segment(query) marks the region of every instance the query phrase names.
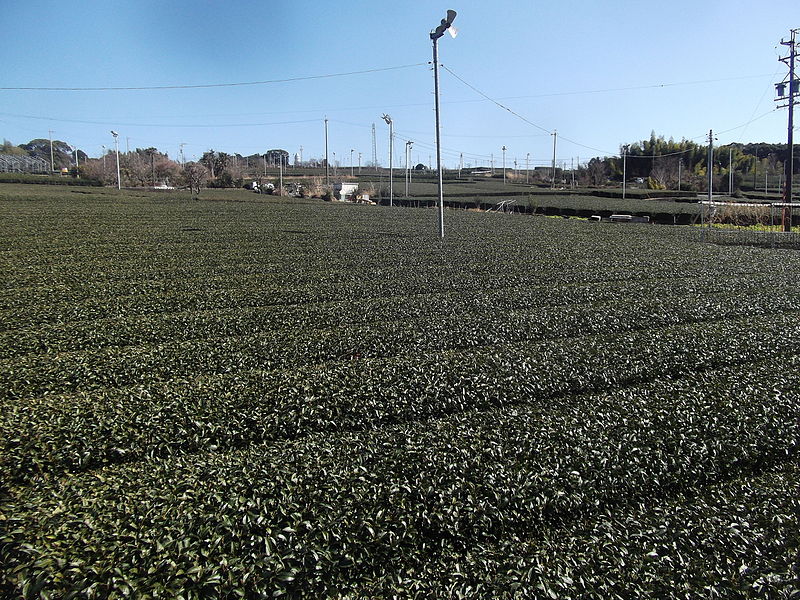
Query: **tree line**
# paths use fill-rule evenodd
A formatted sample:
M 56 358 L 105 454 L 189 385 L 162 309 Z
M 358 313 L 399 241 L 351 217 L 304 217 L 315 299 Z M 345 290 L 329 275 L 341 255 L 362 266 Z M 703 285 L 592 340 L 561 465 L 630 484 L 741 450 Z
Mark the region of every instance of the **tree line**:
M 587 167 L 594 185 L 602 185 L 604 181 L 622 181 L 624 171 L 627 179 L 643 179 L 651 189 L 677 189 L 679 182 L 681 189 L 703 191 L 707 190 L 708 174 L 708 146 L 684 139 L 676 142 L 673 138 L 666 139 L 652 132 L 648 139 L 620 146 L 620 155 L 616 157 L 593 158 Z M 714 147 L 712 178 L 715 189 L 727 188 L 727 179 L 732 171 L 735 190 L 752 182 L 750 177 L 759 174 L 763 176 L 781 176 L 784 172 L 784 167 L 789 158 L 788 144 L 752 143 L 735 143 Z M 794 172 L 800 171 L 800 161 L 795 161 Z
M 122 187 L 153 187 L 158 186 L 185 187 L 197 192 L 203 187 L 240 187 L 248 180 L 258 180 L 267 167 L 273 169 L 289 166 L 289 153 L 282 149 L 273 149 L 261 154 L 243 155 L 208 150 L 196 161 L 176 161 L 153 146 L 119 153 L 119 176 Z M 35 157 L 52 163 L 52 170 L 58 172 L 66 170 L 71 176 L 95 180 L 106 185 L 117 185 L 117 153 L 109 147 L 99 158 L 91 158 L 82 150 L 75 148 L 63 141 L 38 138 L 17 146 L 4 139 L 0 154 Z
M 707 162 L 708 146 L 684 139 L 678 141 L 651 133 L 649 138 L 620 146 L 619 156 L 595 157 L 572 172 L 579 185 L 598 187 L 621 184 L 624 175 L 628 181 L 640 180 L 652 189 L 675 189 L 705 191 L 708 183 Z M 208 149 L 197 161 L 179 162 L 151 146 L 119 154 L 121 185 L 125 187 L 165 186 L 186 187 L 198 190 L 202 187 L 241 187 L 245 182 L 266 177 L 266 170 L 290 166 L 289 152 L 282 149 L 271 149 L 262 154 L 240 155 Z M 726 188 L 729 175 L 732 170 L 734 188 L 756 187 L 756 177 L 781 177 L 789 153 L 787 144 L 752 143 L 735 143 L 716 147 L 712 175 L 715 189 Z M 116 153 L 109 147 L 101 158 L 89 158 L 85 152 L 62 141 L 38 138 L 17 146 L 5 140 L 0 153 L 36 157 L 50 162 L 52 150 L 53 170 L 68 169 L 73 176 L 91 178 L 109 186 L 117 183 Z M 552 179 L 547 169 L 536 169 L 534 181 Z M 556 181 L 567 182 L 567 169 L 556 168 Z M 309 166 L 325 166 L 323 159 L 306 161 Z M 794 172 L 800 171 L 799 159 L 794 166 Z

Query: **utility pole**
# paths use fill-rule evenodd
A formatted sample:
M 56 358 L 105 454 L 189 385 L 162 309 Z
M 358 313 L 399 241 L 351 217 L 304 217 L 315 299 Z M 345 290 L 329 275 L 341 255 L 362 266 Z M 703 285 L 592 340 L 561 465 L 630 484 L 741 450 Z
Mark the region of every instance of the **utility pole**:
M 180 150 L 181 162 L 182 166 L 185 166 L 185 158 L 183 149 L 186 144 L 187 143 L 180 143 L 179 146 L 180 146 Z
M 553 134 L 551 134 L 553 137 L 553 148 L 552 171 L 552 183 L 551 188 L 555 190 L 556 174 L 556 158 L 557 136 L 557 130 L 554 130 Z
M 729 149 L 729 196 L 732 196 L 733 188 L 732 189 L 733 183 L 733 177 L 732 154 L 732 145 Z
M 326 169 L 325 167 L 326 184 L 326 188 L 330 188 L 329 173 L 328 146 L 328 120 L 326 116 L 324 120 L 325 144 L 325 161 Z
M 753 172 L 753 191 L 757 191 L 757 177 L 758 155 L 758 146 L 756 146 L 755 151 L 755 158 Z
M 50 151 L 51 159 L 51 172 L 55 170 L 54 160 L 53 143 L 52 137 L 53 131 L 49 130 Z
M 353 158 L 354 149 L 351 149 L 350 152 L 350 161 L 351 173 L 351 177 L 355 176 L 354 175 Z
M 571 158 L 571 189 L 575 189 L 575 184 L 574 165 L 574 160 L 575 159 Z
M 712 201 L 713 189 L 713 143 L 714 139 L 713 134 L 713 130 L 709 130 L 709 135 L 708 140 L 709 144 L 708 151 L 708 159 L 707 172 L 708 178 L 707 182 L 708 190 L 708 203 L 710 207 Z M 704 224 L 704 214 L 705 210 L 701 206 L 701 224 Z
M 460 180 L 461 176 L 461 173 L 463 169 L 463 153 L 460 153 L 459 164 L 459 172 L 458 177 Z
M 360 151 L 358 154 L 358 170 L 359 176 L 361 173 L 361 160 L 362 154 Z
M 678 191 L 682 190 L 681 189 L 681 177 L 682 173 L 683 158 L 679 159 L 678 172 Z
M 778 59 L 789 67 L 788 82 L 788 104 L 784 105 L 788 110 L 788 143 L 789 160 L 784 164 L 786 174 L 783 195 L 783 204 L 791 204 L 793 193 L 793 166 L 794 158 L 793 135 L 793 113 L 795 98 L 800 92 L 800 80 L 795 78 L 795 60 L 797 56 L 797 46 L 796 37 L 799 29 L 791 29 L 789 41 L 781 40 L 780 44 L 789 47 L 789 56 Z M 787 232 L 791 231 L 792 221 L 792 206 L 783 206 L 783 231 Z M 785 99 L 786 80 L 782 83 L 776 85 L 780 101 Z
M 302 144 L 299 148 L 300 163 L 300 167 L 302 167 L 303 161 L 303 147 Z

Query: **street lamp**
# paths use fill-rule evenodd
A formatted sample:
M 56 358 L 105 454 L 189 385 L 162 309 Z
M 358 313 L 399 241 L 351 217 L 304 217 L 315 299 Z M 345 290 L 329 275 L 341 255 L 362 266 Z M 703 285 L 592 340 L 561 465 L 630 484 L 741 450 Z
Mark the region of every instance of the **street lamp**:
M 457 30 L 451 26 L 456 16 L 456 11 L 452 10 L 447 10 L 446 18 L 441 20 L 440 24 L 430 34 L 433 46 L 434 85 L 435 107 L 435 132 L 437 159 L 438 181 L 439 223 L 440 237 L 444 239 L 444 215 L 443 192 L 443 177 L 441 159 L 440 134 L 439 81 L 438 72 L 438 39 L 442 37 L 447 30 L 454 39 L 457 34 Z
M 624 144 L 623 149 L 623 170 L 622 193 L 622 197 L 624 201 L 626 194 L 626 162 L 628 150 L 628 146 Z
M 502 147 L 503 156 L 502 161 L 503 159 L 503 180 L 504 186 L 506 183 L 506 170 L 505 157 L 507 148 L 504 144 Z
M 407 199 L 409 195 L 409 191 L 410 173 L 411 173 L 410 166 L 410 158 L 411 148 L 413 144 L 413 141 L 409 140 L 406 143 L 406 171 L 405 192 L 405 196 Z
M 530 153 L 526 153 L 526 184 L 530 183 L 529 182 L 529 165 Z
M 389 126 L 389 177 L 390 199 L 390 207 L 393 206 L 393 132 L 393 122 L 390 116 L 383 113 L 382 117 Z
M 118 137 L 118 133 L 112 130 L 111 129 L 111 133 L 114 138 L 116 157 L 117 174 L 118 190 L 121 190 L 120 167 L 119 156 Z

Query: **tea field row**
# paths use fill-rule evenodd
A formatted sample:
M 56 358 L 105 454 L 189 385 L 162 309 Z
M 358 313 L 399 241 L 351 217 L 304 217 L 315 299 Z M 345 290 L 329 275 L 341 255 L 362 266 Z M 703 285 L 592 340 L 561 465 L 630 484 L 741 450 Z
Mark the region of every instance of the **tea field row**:
M 628 226 L 529 216 L 446 211 L 447 238 L 439 240 L 435 211 L 290 200 L 217 190 L 198 201 L 181 194 L 118 193 L 114 190 L 31 191 L 11 186 L 0 189 L 0 270 L 5 292 L 0 300 L 0 596 L 30 598 L 571 598 L 793 597 L 799 594 L 800 430 L 800 259 L 795 252 L 706 244 L 691 228 Z

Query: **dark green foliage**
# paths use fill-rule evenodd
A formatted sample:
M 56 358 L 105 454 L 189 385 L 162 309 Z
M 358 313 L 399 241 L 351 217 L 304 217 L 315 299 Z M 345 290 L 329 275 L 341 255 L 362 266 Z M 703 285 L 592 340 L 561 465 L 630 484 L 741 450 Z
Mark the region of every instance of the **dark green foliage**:
M 434 212 L 269 199 L 236 190 L 198 202 L 90 190 L 38 202 L 0 197 L 3 293 L 0 308 L 0 596 L 31 598 L 711 598 L 795 598 L 799 593 L 800 442 L 800 293 L 797 254 L 699 244 L 692 229 L 626 226 L 448 210 L 446 241 L 438 241 Z
M 85 178 L 77 178 L 73 176 L 55 176 L 15 173 L 0 173 L 0 183 L 23 184 L 34 184 L 64 186 L 82 186 L 97 187 L 102 186 L 102 182 L 95 179 Z

